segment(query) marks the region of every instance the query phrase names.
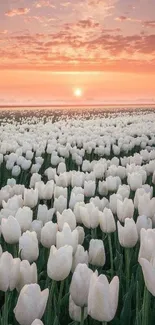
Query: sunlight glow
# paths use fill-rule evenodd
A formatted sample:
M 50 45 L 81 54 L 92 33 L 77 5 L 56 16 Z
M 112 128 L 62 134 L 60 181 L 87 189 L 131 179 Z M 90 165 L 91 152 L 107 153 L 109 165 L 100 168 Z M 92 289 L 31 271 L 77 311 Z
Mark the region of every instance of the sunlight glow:
M 81 88 L 76 88 L 74 91 L 74 96 L 77 97 L 82 97 L 82 95 L 83 93 Z

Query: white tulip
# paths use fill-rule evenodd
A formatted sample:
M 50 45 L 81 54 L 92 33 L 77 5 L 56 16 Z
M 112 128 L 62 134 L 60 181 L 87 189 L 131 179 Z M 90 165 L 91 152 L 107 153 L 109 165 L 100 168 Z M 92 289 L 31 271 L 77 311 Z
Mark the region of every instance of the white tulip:
M 103 214 L 101 211 L 99 215 L 100 227 L 102 231 L 103 232 L 107 233 L 111 233 L 116 231 L 116 225 L 115 220 L 113 214 L 111 210 L 107 208 L 104 208 Z
M 19 224 L 21 228 L 22 232 L 26 232 L 24 231 L 29 230 L 32 222 L 33 216 L 33 211 L 28 207 L 24 206 L 23 208 L 19 208 L 15 215 L 15 217 Z
M 78 264 L 73 274 L 70 287 L 70 293 L 72 298 L 74 302 L 77 306 L 83 307 L 87 306 L 88 302 L 88 297 L 90 282 L 91 277 L 93 273 L 93 272 L 91 269 L 90 270 L 86 264 Z
M 118 236 L 120 245 L 127 248 L 134 247 L 136 244 L 138 240 L 138 234 L 137 230 L 136 225 L 133 219 L 127 218 L 126 217 L 124 227 L 121 225 L 119 221 L 117 222 L 118 232 Z
M 76 305 L 75 304 L 70 294 L 69 301 L 69 314 L 71 319 L 77 322 L 80 322 L 81 320 L 81 307 L 80 307 Z M 87 307 L 85 307 L 84 310 L 84 321 L 87 317 Z
M 31 325 L 34 320 L 37 319 L 41 319 L 44 313 L 48 299 L 49 291 L 50 290 L 46 289 L 41 292 L 40 288 L 38 284 L 28 284 L 23 287 L 18 298 L 18 300 L 15 309 L 14 308 L 15 317 L 17 321 L 20 325 Z
M 117 215 L 118 219 L 122 222 L 124 222 L 126 218 L 133 218 L 134 210 L 134 205 L 132 199 L 129 199 L 125 198 L 123 202 L 119 200 L 117 200 Z
M 102 240 L 95 239 L 91 239 L 89 245 L 89 263 L 96 266 L 102 266 L 104 265 L 106 260 L 105 253 L 104 245 Z
M 72 271 L 73 273 L 76 267 L 79 263 L 88 265 L 88 252 L 84 250 L 84 247 L 80 245 L 79 246 L 78 244 L 77 249 L 73 257 L 72 267 Z
M 18 279 L 17 282 L 16 287 L 19 292 L 22 288 L 23 288 L 25 284 L 37 283 L 37 268 L 35 263 L 34 262 L 31 266 L 30 263 L 26 260 L 24 260 L 20 262 L 19 271 Z
M 18 243 L 19 239 L 21 235 L 21 230 L 20 226 L 18 222 L 13 216 L 9 216 L 8 219 L 2 219 L 1 228 L 3 236 L 6 242 L 10 244 L 14 244 Z
M 35 232 L 25 231 L 19 239 L 19 251 L 21 254 L 22 261 L 24 259 L 25 259 L 29 261 L 30 263 L 36 261 L 38 258 L 39 254 L 38 241 L 37 236 Z
M 110 322 L 115 316 L 118 304 L 119 288 L 119 278 L 116 276 L 113 278 L 110 284 L 109 283 L 106 276 L 102 274 L 99 277 L 97 272 L 95 272 L 91 277 L 89 293 L 88 298 L 88 314 L 94 319 L 100 322 Z
M 149 217 L 148 219 L 145 215 L 141 215 L 143 216 L 138 216 L 136 223 L 136 225 L 139 238 L 140 236 L 140 232 L 142 228 L 147 229 L 151 229 L 152 227 L 152 221 Z
M 77 248 L 78 242 L 78 233 L 77 229 L 75 229 L 72 231 L 67 223 L 64 223 L 63 229 L 60 233 L 59 230 L 56 235 L 56 247 L 59 248 L 64 246 L 65 245 L 69 245 L 73 247 L 74 254 Z
M 67 278 L 71 270 L 72 264 L 72 258 L 73 248 L 70 246 L 64 245 L 66 246 L 61 247 L 58 249 L 54 246 L 51 247 L 50 252 L 50 253 L 47 265 L 47 273 L 49 277 L 53 280 L 57 281 L 61 281 Z
M 74 214 L 71 209 L 65 209 L 62 213 L 61 215 L 58 211 L 57 214 L 57 220 L 58 226 L 60 231 L 62 231 L 63 227 L 65 222 L 68 223 L 72 231 L 76 228 L 76 219 Z
M 41 230 L 41 242 L 44 247 L 49 248 L 53 245 L 57 244 L 56 243 L 56 235 L 58 230 L 58 226 L 57 223 L 52 223 L 54 222 L 50 221 L 48 222 L 47 222 Z

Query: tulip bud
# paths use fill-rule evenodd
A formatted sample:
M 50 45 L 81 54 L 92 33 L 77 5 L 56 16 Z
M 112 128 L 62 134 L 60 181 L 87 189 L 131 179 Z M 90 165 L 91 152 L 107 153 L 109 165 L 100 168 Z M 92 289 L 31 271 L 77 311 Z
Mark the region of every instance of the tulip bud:
M 77 229 L 75 229 L 72 231 L 67 223 L 64 223 L 63 229 L 60 233 L 58 230 L 56 237 L 56 244 L 57 248 L 59 248 L 65 245 L 69 245 L 73 247 L 74 254 L 77 248 L 78 242 L 78 233 Z
M 20 226 L 18 222 L 13 216 L 9 216 L 8 219 L 6 219 L 2 218 L 1 228 L 2 232 L 4 238 L 7 243 L 12 244 L 18 243 L 19 239 L 21 235 L 21 231 Z
M 30 229 L 31 224 L 33 217 L 33 211 L 28 207 L 24 206 L 23 208 L 19 208 L 15 216 L 15 217 L 19 224 L 21 228 L 22 232 L 26 232 L 25 231 Z
M 84 183 L 84 175 L 86 175 L 82 172 L 79 172 L 73 171 L 71 175 L 71 185 L 73 189 L 75 186 L 78 187 L 83 187 Z
M 95 207 L 96 207 L 101 211 L 103 211 L 105 207 L 107 208 L 109 207 L 109 203 L 108 199 L 104 198 L 100 199 L 97 195 L 96 197 L 90 199 L 90 203 L 93 203 Z
M 99 209 L 96 207 L 95 207 L 93 203 L 89 203 L 84 206 L 86 207 L 80 206 L 80 214 L 82 221 L 85 226 L 85 227 L 94 229 L 98 227 L 99 223 Z
M 21 252 L 21 258 L 24 259 L 28 260 L 30 263 L 36 261 L 38 258 L 39 254 L 38 241 L 37 236 L 35 232 L 25 231 L 19 239 L 19 252 Z
M 124 222 L 126 218 L 133 218 L 134 210 L 134 205 L 132 200 L 130 199 L 125 198 L 123 202 L 119 200 L 117 202 L 117 213 L 118 219 L 122 222 Z
M 58 230 L 58 226 L 57 223 L 52 223 L 54 222 L 50 221 L 48 222 L 47 222 L 41 230 L 41 242 L 44 247 L 49 248 L 53 245 L 57 244 L 56 243 L 56 235 Z
M 108 186 L 106 181 L 99 181 L 98 188 L 98 192 L 101 196 L 105 195 L 105 197 L 108 193 Z
M 95 239 L 91 239 L 89 245 L 89 263 L 96 266 L 103 266 L 105 263 L 106 258 L 105 256 L 105 252 L 104 245 L 102 240 Z
M 76 218 L 76 222 L 78 223 L 82 223 L 80 212 L 80 208 L 81 206 L 85 207 L 85 203 L 83 202 L 77 202 L 74 207 L 74 210 L 73 211 Z
M 55 198 L 54 202 L 54 206 L 55 210 L 59 212 L 60 213 L 62 213 L 65 208 L 66 210 L 67 206 L 67 200 L 64 196 L 60 196 L 57 198 Z
M 67 278 L 71 270 L 72 264 L 72 255 L 73 249 L 72 247 L 68 245 L 61 247 L 58 249 L 53 245 L 50 250 L 50 253 L 47 265 L 47 273 L 49 277 L 53 280 L 57 281 L 61 281 Z
M 10 179 L 9 177 L 7 180 L 7 185 L 11 186 L 12 188 L 15 184 L 16 186 L 16 180 L 13 178 Z
M 80 322 L 81 320 L 81 307 L 80 307 L 76 305 L 75 304 L 70 294 L 69 301 L 69 314 L 71 319 L 77 322 Z M 87 307 L 85 307 L 84 310 L 84 321 L 87 317 Z
M 45 223 L 52 220 L 53 218 L 53 217 L 55 210 L 56 209 L 52 208 L 48 210 L 47 204 L 46 206 L 44 203 L 44 205 L 39 204 L 38 207 L 37 215 L 37 219 L 42 221 L 45 226 Z
M 30 229 L 31 232 L 35 231 L 37 235 L 38 240 L 40 243 L 41 235 L 41 230 L 43 226 L 43 225 L 42 221 L 38 220 L 33 220 L 31 224 Z
M 88 180 L 90 181 L 85 181 L 84 184 L 84 193 L 86 197 L 91 197 L 95 195 L 96 186 L 96 182 L 92 180 Z
M 70 287 L 70 293 L 73 300 L 76 305 L 82 307 L 87 306 L 88 300 L 88 295 L 90 283 L 90 280 L 93 273 L 94 272 L 90 269 L 88 267 L 86 264 L 78 264 L 73 274 Z
M 62 196 L 67 199 L 68 195 L 67 187 L 64 188 L 59 186 L 55 186 L 54 193 L 54 199 L 59 198 L 61 196 Z
M 119 242 L 122 247 L 130 248 L 135 246 L 138 240 L 138 235 L 136 225 L 133 219 L 127 218 L 126 217 L 124 227 L 123 227 L 118 220 L 117 224 L 118 230 L 118 234 Z
M 116 225 L 114 217 L 111 210 L 107 208 L 104 208 L 103 214 L 101 211 L 99 215 L 100 216 L 99 221 L 100 219 L 100 227 L 102 231 L 103 232 L 107 233 L 111 233 L 116 231 Z
M 147 288 L 149 292 L 151 292 L 152 295 L 155 296 L 155 257 L 150 263 L 147 259 L 143 258 L 141 258 L 140 257 L 139 262 L 142 268 L 145 284 L 145 285 Z
M 66 164 L 64 162 L 60 162 L 58 166 L 57 171 L 58 174 L 62 174 L 62 173 L 66 172 Z
M 11 266 L 13 258 L 11 254 L 7 252 L 3 252 L 0 258 L 0 290 L 6 292 L 8 290 L 9 286 L 10 278 L 10 274 Z
M 33 173 L 30 180 L 30 185 L 29 186 L 30 188 L 34 188 L 36 183 L 41 181 L 41 175 L 37 173 Z
M 42 321 L 38 319 L 35 319 L 32 323 L 31 325 L 44 325 Z
M 119 279 L 116 275 L 110 283 L 109 285 L 109 283 L 106 276 L 102 274 L 98 276 L 97 270 L 91 277 L 89 293 L 88 298 L 88 314 L 94 319 L 100 322 L 110 322 L 115 316 L 118 304 L 119 288 Z
M 43 195 L 43 199 L 46 200 L 51 200 L 53 196 L 54 192 L 54 185 L 55 187 L 54 182 L 52 179 L 50 182 L 49 180 L 46 184 L 44 188 Z
M 34 189 L 26 189 L 25 187 L 24 194 L 24 205 L 29 206 L 27 207 L 33 208 L 37 205 L 38 201 L 38 191 L 37 189 L 33 190 Z
M 13 259 L 12 255 L 10 253 L 6 252 L 3 252 L 0 258 L 0 290 L 6 292 L 9 288 L 11 291 L 15 289 L 18 279 L 19 275 L 19 271 L 20 259 L 18 258 Z
M 37 319 L 41 319 L 44 313 L 48 299 L 49 291 L 50 290 L 46 289 L 41 292 L 40 287 L 38 284 L 28 284 L 30 285 L 25 285 L 22 289 L 18 298 L 18 300 L 15 309 L 14 308 L 15 317 L 17 321 L 20 325 L 31 325 L 33 321 Z
M 148 261 L 152 261 L 150 260 L 155 257 L 155 249 L 154 251 L 155 243 L 155 229 L 147 229 L 142 228 L 140 232 L 140 248 L 139 252 L 138 261 L 140 261 L 140 258 L 144 258 L 148 260 Z
M 141 195 L 139 196 L 138 205 L 138 211 L 139 215 L 146 215 L 147 217 L 151 217 L 151 204 L 150 193 L 145 193 L 145 194 L 141 196 Z
M 76 228 L 76 219 L 74 214 L 71 209 L 65 209 L 62 213 L 61 215 L 58 211 L 57 214 L 57 220 L 58 226 L 60 231 L 62 231 L 65 221 L 69 225 L 72 231 Z
M 121 201 L 123 201 L 123 199 L 121 195 L 117 193 L 115 194 L 110 195 L 110 200 L 109 200 L 110 202 L 109 207 L 114 215 L 115 214 L 117 213 L 117 204 L 118 200 Z
M 119 185 L 121 185 L 121 179 L 117 176 L 114 177 L 110 175 L 110 176 L 107 177 L 106 180 L 108 191 L 112 192 L 116 192 L 118 189 Z
M 69 204 L 69 208 L 73 210 L 77 202 L 84 202 L 84 194 L 80 193 L 77 194 L 72 191 L 70 197 Z
M 19 271 L 18 282 L 17 280 L 16 289 L 19 291 L 23 288 L 25 284 L 37 283 L 37 268 L 35 263 L 34 262 L 31 266 L 30 263 L 26 260 L 24 260 L 20 262 Z
M 126 198 L 129 198 L 130 194 L 130 186 L 128 185 L 122 184 L 124 185 L 120 185 L 118 189 L 117 194 L 122 195 L 120 196 L 124 199 L 123 200 Z
M 142 228 L 147 229 L 151 229 L 152 227 L 152 220 L 149 218 L 148 218 L 144 215 L 140 216 L 138 216 L 136 224 L 138 235 L 140 238 L 140 232 Z
M 21 260 L 19 258 L 15 258 L 13 259 L 12 257 L 12 261 L 10 271 L 10 278 L 9 287 L 10 291 L 14 290 L 16 288 L 19 277 L 20 265 Z
M 73 273 L 74 271 L 76 268 L 76 267 L 79 263 L 88 265 L 88 252 L 84 250 L 84 247 L 80 245 L 79 246 L 78 244 L 77 249 L 73 257 L 72 270 Z
M 85 235 L 84 228 L 80 226 L 76 227 L 76 228 L 78 232 L 78 244 L 82 245 L 84 241 L 85 237 Z
M 142 187 L 142 175 L 140 173 L 134 172 L 130 174 L 129 172 L 128 176 L 127 181 L 130 186 L 130 187 L 132 191 L 136 191 L 137 189 Z
M 3 201 L 2 200 L 2 205 L 4 209 L 8 209 L 16 211 L 21 207 L 23 206 L 23 200 L 21 195 L 15 195 L 9 199 L 8 200 L 7 202 Z
M 16 165 L 14 167 L 13 165 L 12 172 L 12 176 L 17 177 L 20 175 L 21 170 L 20 166 Z

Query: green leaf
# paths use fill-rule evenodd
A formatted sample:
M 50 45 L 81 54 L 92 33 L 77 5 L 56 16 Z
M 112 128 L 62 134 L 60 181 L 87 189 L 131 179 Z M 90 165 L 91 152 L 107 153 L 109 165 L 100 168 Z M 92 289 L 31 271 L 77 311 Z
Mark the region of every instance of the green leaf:
M 56 315 L 53 325 L 59 325 L 59 320 L 57 316 Z
M 134 290 L 134 285 L 132 280 L 132 282 L 128 292 L 126 294 L 123 299 L 124 302 L 122 311 L 120 317 L 120 325 L 129 325 L 131 324 L 132 310 L 131 304 L 132 300 L 132 298 Z

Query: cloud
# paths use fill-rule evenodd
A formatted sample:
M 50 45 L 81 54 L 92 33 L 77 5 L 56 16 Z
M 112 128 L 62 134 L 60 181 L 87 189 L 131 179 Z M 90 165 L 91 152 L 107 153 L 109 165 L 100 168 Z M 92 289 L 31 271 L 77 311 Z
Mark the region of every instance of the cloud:
M 71 4 L 71 2 L 67 1 L 69 2 L 63 2 L 59 4 L 64 7 L 69 7 Z
M 56 6 L 49 0 L 38 0 L 40 1 L 36 1 L 34 4 L 35 9 L 36 8 L 49 7 L 54 8 L 55 10 Z
M 142 23 L 143 27 L 148 27 L 155 28 L 155 20 L 151 21 L 143 21 Z
M 100 26 L 101 25 L 97 22 L 96 22 L 92 19 L 84 19 L 86 20 L 82 19 L 84 20 L 79 20 L 77 24 L 78 27 L 85 28 L 95 28 Z
M 13 9 L 6 12 L 5 15 L 9 17 L 11 17 L 19 15 L 23 15 L 27 14 L 30 10 L 29 8 L 16 8 L 18 9 Z
M 142 20 L 130 17 L 125 16 L 121 15 L 123 16 L 116 17 L 115 20 L 118 21 L 122 22 L 126 21 L 135 22 L 141 23 L 142 21 Z
M 2 35 L 6 35 L 8 32 L 8 30 L 2 30 L 4 31 L 0 31 L 1 36 Z

